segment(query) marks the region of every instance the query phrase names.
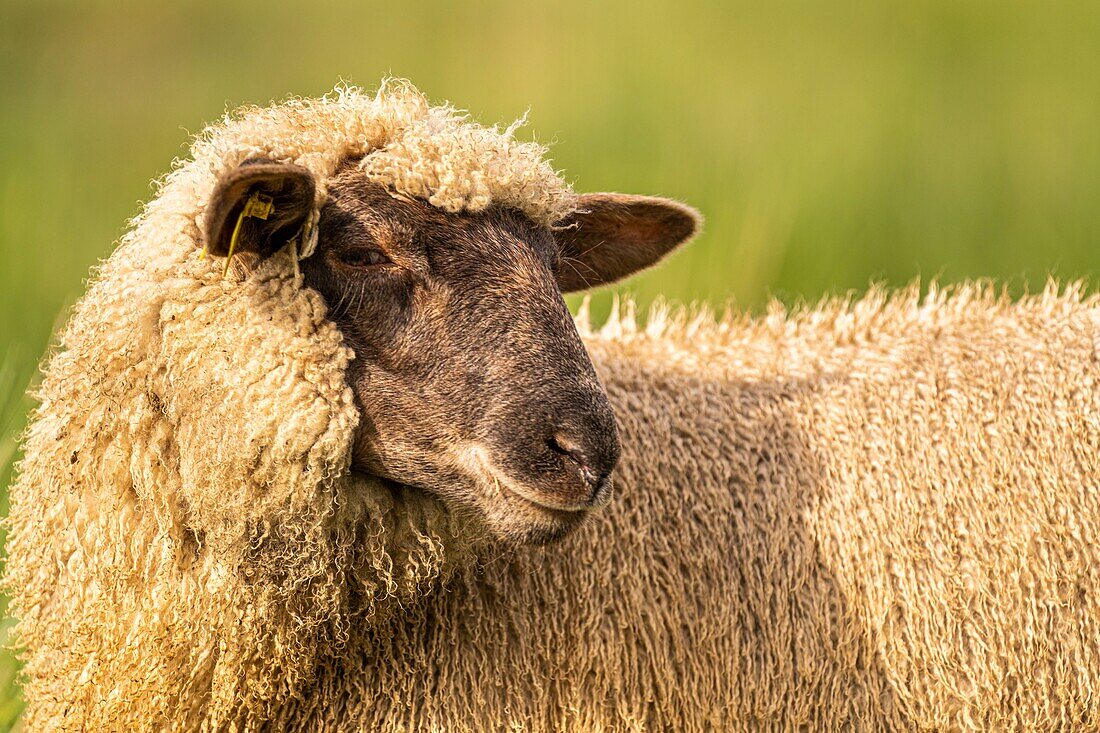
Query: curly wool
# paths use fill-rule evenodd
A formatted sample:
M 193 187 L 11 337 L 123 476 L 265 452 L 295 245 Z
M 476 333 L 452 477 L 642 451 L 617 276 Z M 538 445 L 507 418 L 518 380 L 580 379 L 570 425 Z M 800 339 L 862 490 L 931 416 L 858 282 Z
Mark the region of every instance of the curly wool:
M 890 296 L 878 290 L 855 302 L 832 301 L 792 314 L 775 305 L 761 318 L 656 309 L 640 327 L 629 304 L 596 333 L 584 328 L 586 341 L 619 419 L 624 450 L 614 502 L 560 545 L 503 556 L 419 609 L 357 633 L 343 656 L 324 666 L 310 695 L 282 712 L 274 728 L 308 731 L 745 731 L 1083 731 L 1100 729 L 1100 393 L 1100 300 L 1073 286 L 1012 302 L 986 285 L 968 285 L 919 297 L 915 288 Z
M 463 546 L 452 537 L 474 538 L 435 501 L 419 495 L 397 493 L 348 471 L 350 450 L 358 415 L 343 373 L 351 356 L 317 294 L 300 286 L 288 251 L 272 257 L 243 282 L 225 282 L 193 251 L 130 239 L 108 260 L 65 331 L 36 397 L 41 401 L 25 440 L 19 478 L 13 487 L 6 584 L 12 589 L 18 641 L 27 648 L 27 730 L 150 729 L 171 724 L 186 729 L 221 730 L 229 721 L 245 730 L 268 717 L 313 678 L 316 659 L 346 643 L 351 625 L 384 615 L 386 607 L 417 603 Z
M 358 158 L 366 176 L 397 194 L 421 198 L 448 212 L 478 212 L 494 204 L 518 209 L 537 222 L 551 226 L 574 210 L 571 190 L 545 158 L 546 148 L 534 142 L 520 142 L 513 138 L 523 119 L 502 130 L 473 123 L 467 114 L 447 104 L 434 106 L 408 81 L 386 79 L 373 97 L 352 86 L 337 87 L 331 95 L 317 99 L 294 99 L 267 107 L 243 107 L 203 130 L 192 145 L 189 160 L 178 161 L 142 217 L 170 219 L 201 247 L 201 220 L 218 179 L 250 158 L 263 157 L 304 166 L 317 180 L 316 201 L 318 208 L 326 196 L 326 184 L 343 160 Z

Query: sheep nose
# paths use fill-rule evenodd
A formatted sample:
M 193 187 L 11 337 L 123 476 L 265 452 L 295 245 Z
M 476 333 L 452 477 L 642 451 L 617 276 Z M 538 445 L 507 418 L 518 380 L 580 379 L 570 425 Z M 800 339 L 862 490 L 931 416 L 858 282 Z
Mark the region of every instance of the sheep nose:
M 549 441 L 550 447 L 576 466 L 581 479 L 589 491 L 588 502 L 590 506 L 603 506 L 610 498 L 612 485 L 611 473 L 618 459 L 617 444 L 610 449 L 586 445 L 584 441 L 566 431 L 560 430 L 552 435 Z

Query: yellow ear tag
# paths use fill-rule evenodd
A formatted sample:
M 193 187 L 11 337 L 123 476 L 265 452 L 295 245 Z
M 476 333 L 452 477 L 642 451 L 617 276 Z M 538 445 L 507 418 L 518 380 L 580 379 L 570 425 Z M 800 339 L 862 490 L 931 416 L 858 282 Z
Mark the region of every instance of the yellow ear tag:
M 244 219 L 249 217 L 267 220 L 274 209 L 272 197 L 258 192 L 253 192 L 246 201 L 240 212 L 232 234 L 228 251 L 226 256 L 223 274 L 223 278 L 227 275 L 231 260 L 234 254 Z

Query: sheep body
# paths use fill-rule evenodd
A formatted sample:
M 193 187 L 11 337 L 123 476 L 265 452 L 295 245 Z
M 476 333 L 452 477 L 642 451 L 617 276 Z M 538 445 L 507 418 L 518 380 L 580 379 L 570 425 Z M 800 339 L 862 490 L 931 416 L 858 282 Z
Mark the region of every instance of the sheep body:
M 47 365 L 12 498 L 7 578 L 26 660 L 27 730 L 515 730 L 1006 729 L 1083 730 L 1100 726 L 1100 631 L 1097 472 L 1097 302 L 1074 287 L 1010 303 L 977 284 L 919 300 L 913 291 L 758 319 L 673 316 L 659 309 L 641 329 L 626 315 L 585 338 L 619 418 L 624 450 L 615 503 L 562 543 L 546 549 L 503 550 L 428 495 L 375 482 L 348 471 L 358 414 L 344 374 L 351 356 L 317 294 L 303 287 L 292 247 L 224 280 L 218 263 L 199 258 L 201 217 L 218 175 L 254 154 L 295 161 L 324 180 L 347 155 L 359 155 L 393 190 L 460 211 L 505 202 L 548 224 L 568 209 L 567 189 L 534 149 L 430 107 L 406 88 L 398 97 L 344 97 L 252 111 L 210 131 L 172 174 L 96 277 Z M 420 134 L 440 125 L 466 146 L 462 155 Z

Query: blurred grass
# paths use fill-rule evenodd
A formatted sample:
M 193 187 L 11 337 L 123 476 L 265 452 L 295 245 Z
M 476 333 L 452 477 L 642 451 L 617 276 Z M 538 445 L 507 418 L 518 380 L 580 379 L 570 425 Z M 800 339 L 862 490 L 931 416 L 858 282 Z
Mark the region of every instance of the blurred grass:
M 435 99 L 451 99 L 487 122 L 512 119 L 530 108 L 530 131 L 552 143 L 555 162 L 581 190 L 618 190 L 674 196 L 698 206 L 709 219 L 704 237 L 665 266 L 623 286 L 645 302 L 660 294 L 756 307 L 771 295 L 789 300 L 866 287 L 872 279 L 901 285 L 915 277 L 993 276 L 1021 288 L 1040 284 L 1050 270 L 1065 277 L 1094 275 L 1100 265 L 1100 84 L 1100 4 L 1092 0 L 937 0 L 657 2 L 447 3 L 436 0 L 408 4 L 252 2 L 144 3 L 0 1 L 0 330 L 0 485 L 7 486 L 14 441 L 28 403 L 20 397 L 64 308 L 79 294 L 90 266 L 105 255 L 149 191 L 148 182 L 184 151 L 186 138 L 230 105 L 325 92 L 340 78 L 370 87 L 386 73 L 409 77 Z M 0 730 L 10 724 L 18 707 L 10 657 L 1 658 Z M 594 311 L 606 310 L 609 294 L 598 295 Z

